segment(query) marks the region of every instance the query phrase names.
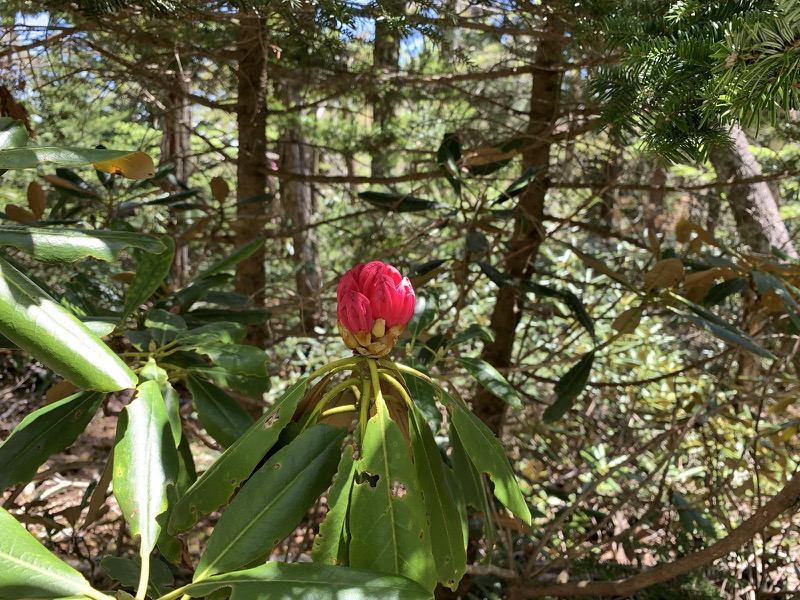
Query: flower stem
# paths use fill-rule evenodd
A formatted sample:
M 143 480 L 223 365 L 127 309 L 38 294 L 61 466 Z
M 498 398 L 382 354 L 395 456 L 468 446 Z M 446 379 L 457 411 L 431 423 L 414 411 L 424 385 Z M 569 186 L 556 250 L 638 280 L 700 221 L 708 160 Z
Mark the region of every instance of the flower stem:
M 408 393 L 402 384 L 390 374 L 385 372 L 379 373 L 380 379 L 390 384 L 400 395 L 410 409 L 414 408 L 413 407 L 413 401 Z
M 322 418 L 335 415 L 340 414 L 348 413 L 357 411 L 357 407 L 352 404 L 332 408 L 324 411 L 320 415 Z
M 309 383 L 313 380 L 328 372 L 335 372 L 356 364 L 362 359 L 359 355 L 347 358 L 336 360 L 321 367 L 309 375 L 307 379 Z
M 323 396 L 305 421 L 303 427 L 303 431 L 311 423 L 315 422 L 324 408 L 335 396 L 361 381 L 356 377 L 351 377 L 337 385 Z
M 135 599 L 138 600 L 145 600 L 149 578 L 150 564 L 149 554 L 145 555 L 142 553 L 140 576 Z

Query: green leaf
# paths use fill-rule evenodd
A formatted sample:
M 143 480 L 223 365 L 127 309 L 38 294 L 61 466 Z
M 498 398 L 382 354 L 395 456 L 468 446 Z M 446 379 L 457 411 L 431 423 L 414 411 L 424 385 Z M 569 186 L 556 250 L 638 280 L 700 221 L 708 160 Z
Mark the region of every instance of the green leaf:
M 0 120 L 0 150 L 23 147 L 27 146 L 28 140 L 27 130 L 22 120 L 17 120 L 7 117 L 2 117 Z
M 461 357 L 456 360 L 484 387 L 494 395 L 504 401 L 515 409 L 522 409 L 523 407 L 520 396 L 514 387 L 510 385 L 506 379 L 491 365 L 482 359 L 465 357 Z
M 155 546 L 161 528 L 156 518 L 167 510 L 167 487 L 175 484 L 178 465 L 178 460 L 174 441 L 172 437 L 164 403 L 157 381 L 146 381 L 138 387 L 136 398 L 122 411 L 118 424 L 114 452 L 114 469 L 113 480 L 114 494 L 133 535 L 141 538 L 140 556 L 147 557 Z
M 365 201 L 379 209 L 384 211 L 401 212 L 417 212 L 440 209 L 447 209 L 452 208 L 449 205 L 398 193 L 386 193 L 382 192 L 366 191 L 358 194 L 359 198 Z
M 256 397 L 266 392 L 270 389 L 270 382 L 268 378 L 264 376 L 260 376 L 245 375 L 233 373 L 222 367 L 190 366 L 188 371 L 212 382 L 224 388 L 232 390 L 250 396 Z
M 180 316 L 161 309 L 150 309 L 145 319 L 144 326 L 149 329 L 149 332 L 152 338 L 159 347 L 164 345 L 173 340 L 187 329 L 186 321 Z
M 41 465 L 52 455 L 62 451 L 73 443 L 92 419 L 106 394 L 98 392 L 80 392 L 44 407 L 26 416 L 0 447 L 0 491 L 16 484 L 30 481 L 34 476 Z
M 141 566 L 141 559 L 137 557 L 130 559 L 107 555 L 102 558 L 100 565 L 110 577 L 119 582 L 126 587 L 135 589 L 138 585 Z M 174 578 L 168 566 L 158 558 L 150 557 L 150 575 L 148 587 L 148 594 L 155 598 L 166 594 L 174 586 Z
M 472 412 L 463 408 L 453 400 L 448 405 L 452 423 L 471 461 L 480 472 L 486 473 L 495 484 L 494 494 L 500 502 L 504 505 L 515 515 L 526 523 L 530 525 L 531 515 L 529 509 L 520 491 L 506 454 L 496 437 Z
M 334 474 L 341 455 L 341 444 L 347 433 L 347 429 L 318 424 L 302 432 L 292 443 L 278 451 L 251 477 L 220 518 L 209 539 L 207 547 L 198 564 L 193 581 L 200 581 L 218 573 L 230 571 L 267 555 L 286 536 L 292 532 L 305 515 L 307 510 L 328 487 Z
M 253 419 L 240 403 L 220 389 L 210 383 L 190 375 L 187 379 L 188 388 L 192 396 L 199 419 L 208 433 L 224 447 L 228 447 L 240 437 L 246 433 L 253 423 Z
M 466 570 L 466 542 L 464 537 L 458 507 L 451 491 L 441 454 L 430 429 L 422 414 L 417 410 L 410 411 L 412 427 L 411 440 L 415 471 L 423 498 L 432 545 L 432 550 L 435 561 L 438 581 L 454 591 Z
M 703 300 L 703 305 L 707 307 L 714 306 L 720 304 L 730 296 L 743 292 L 747 286 L 747 279 L 741 277 L 737 277 L 714 285 L 710 288 Z
M 687 319 L 716 337 L 735 346 L 739 346 L 759 356 L 771 359 L 776 358 L 773 354 L 760 346 L 752 337 L 716 316 L 692 303 L 685 302 L 694 314 L 674 307 L 667 307 L 674 313 Z
M 432 600 L 432 594 L 406 578 L 325 565 L 303 563 L 287 564 L 279 562 L 272 562 L 250 569 L 216 576 L 188 586 L 182 591 L 193 597 L 207 596 L 220 588 L 230 588 L 232 600 L 288 600 L 292 599 L 335 600 Z
M 543 420 L 547 422 L 552 422 L 561 418 L 573 405 L 575 400 L 585 388 L 593 365 L 595 353 L 590 351 L 580 359 L 555 385 L 556 400 L 544 411 Z
M 252 309 L 240 310 L 218 309 L 196 309 L 185 314 L 186 318 L 194 322 L 212 322 L 223 321 L 234 322 L 244 325 L 249 325 L 262 324 L 267 322 L 271 315 L 271 311 L 267 309 Z
M 44 163 L 49 163 L 66 167 L 73 167 L 89 165 L 99 162 L 116 159 L 136 154 L 136 151 L 103 149 L 90 149 L 71 147 L 47 147 L 27 146 L 21 147 L 0 149 L 0 169 L 32 169 Z
M 524 291 L 531 292 L 535 294 L 558 299 L 565 303 L 576 319 L 586 330 L 595 342 L 597 342 L 595 331 L 594 322 L 580 299 L 571 291 L 557 289 L 527 281 L 522 283 L 520 286 Z
M 199 353 L 207 356 L 215 365 L 233 373 L 239 375 L 267 378 L 268 374 L 266 362 L 269 356 L 265 351 L 254 346 L 245 345 L 212 343 L 194 344 L 187 344 L 182 340 L 181 347 L 192 349 Z
M 234 322 L 214 322 L 206 325 L 182 332 L 176 337 L 176 341 L 181 345 L 190 346 L 194 344 L 208 344 L 212 343 L 229 344 L 241 344 L 245 337 L 246 333 L 246 328 L 241 324 Z
M 168 373 L 163 368 L 159 367 L 153 358 L 150 358 L 143 368 L 139 372 L 140 381 L 155 381 L 158 385 L 162 396 L 174 443 L 177 447 L 180 445 L 183 435 L 180 411 L 180 397 L 169 382 Z
M 116 319 L 112 318 L 106 320 L 96 317 L 78 317 L 85 327 L 96 336 L 101 338 L 111 334 L 116 328 Z
M 504 192 L 493 201 L 492 205 L 498 205 L 519 195 L 532 183 L 541 172 L 545 170 L 545 166 L 537 166 L 527 168 L 520 177 L 513 181 Z
M 494 331 L 490 328 L 486 326 L 478 324 L 472 324 L 464 330 L 454 335 L 447 343 L 448 348 L 457 346 L 474 339 L 480 339 L 486 341 L 494 341 L 495 337 Z
M 327 498 L 328 512 L 320 526 L 319 533 L 314 537 L 312 555 L 314 562 L 332 565 L 346 565 L 348 561 L 349 535 L 346 524 L 350 505 L 350 494 L 355 474 L 355 466 L 353 458 L 353 445 L 347 445 L 343 452 L 335 479 Z
M 170 272 L 174 256 L 175 245 L 172 239 L 166 235 L 159 238 L 167 249 L 159 254 L 144 254 L 138 261 L 138 266 L 133 280 L 128 291 L 120 320 L 121 324 L 142 304 L 149 299 L 160 286 Z
M 442 142 L 438 148 L 436 157 L 438 166 L 444 173 L 446 178 L 453 188 L 457 195 L 461 193 L 460 171 L 457 162 L 462 157 L 461 143 L 455 133 L 445 133 Z
M 165 250 L 164 244 L 156 238 L 147 234 L 117 231 L 88 230 L 7 226 L 0 226 L 0 246 L 9 246 L 17 248 L 37 260 L 49 263 L 72 263 L 82 258 L 91 257 L 110 262 L 118 259 L 122 250 L 129 247 L 137 248 L 150 253 L 159 253 Z
M 355 568 L 405 576 L 418 582 L 426 589 L 433 590 L 437 579 L 423 500 L 408 447 L 398 426 L 390 417 L 385 402 L 379 399 L 376 403 L 376 413 L 368 422 L 362 446 L 362 457 L 356 464 L 356 482 L 351 493 L 350 546 L 350 565 Z
M 435 429 L 440 428 L 442 421 L 442 414 L 436 404 L 437 392 L 435 388 L 423 379 L 407 373 L 403 373 L 402 375 L 410 396 L 416 405 L 423 413 L 426 421 L 434 424 Z M 428 374 L 424 366 L 413 361 L 407 361 L 409 366 L 427 375 Z
M 251 474 L 258 463 L 276 443 L 281 432 L 291 420 L 298 404 L 305 394 L 306 380 L 304 379 L 289 387 L 271 409 L 267 412 L 243 435 L 236 440 L 202 475 L 180 499 L 174 508 L 169 523 L 170 533 L 190 528 L 202 517 L 217 509 L 228 501 L 236 488 Z
M 221 260 L 213 264 L 193 278 L 192 283 L 201 280 L 223 272 L 243 261 L 252 255 L 263 246 L 266 241 L 264 237 L 259 237 L 243 245 Z
M 0 507 L 0 564 L 4 565 L 0 573 L 0 593 L 4 600 L 11 600 L 37 598 L 60 598 L 76 596 L 91 598 L 97 600 L 112 600 L 107 596 L 93 589 L 80 573 L 53 555 L 43 546 L 11 515 L 4 508 Z
M 87 329 L 74 315 L 63 308 L 24 274 L 0 256 L 0 333 L 75 385 L 86 390 L 113 391 L 131 388 L 135 385 L 135 375 L 104 343 Z

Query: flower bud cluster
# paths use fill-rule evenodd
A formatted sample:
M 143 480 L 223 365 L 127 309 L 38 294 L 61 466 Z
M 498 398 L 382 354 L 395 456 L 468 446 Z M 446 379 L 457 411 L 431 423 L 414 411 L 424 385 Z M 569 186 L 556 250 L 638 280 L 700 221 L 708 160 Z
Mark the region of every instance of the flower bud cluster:
M 373 261 L 366 264 L 359 264 L 344 275 L 337 288 L 337 306 L 338 328 L 346 346 L 362 355 L 374 358 L 384 357 L 395 345 L 398 337 L 413 314 L 416 302 L 414 290 L 408 278 L 402 276 L 396 268 L 378 261 Z

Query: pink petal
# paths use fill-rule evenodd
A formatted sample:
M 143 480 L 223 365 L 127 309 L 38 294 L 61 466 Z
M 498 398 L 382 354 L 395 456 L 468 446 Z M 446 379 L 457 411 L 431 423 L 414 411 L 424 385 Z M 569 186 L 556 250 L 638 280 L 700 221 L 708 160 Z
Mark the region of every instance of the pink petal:
M 340 322 L 345 326 L 347 330 L 354 334 L 360 331 L 370 331 L 373 325 L 373 312 L 368 298 L 359 292 L 350 290 L 346 292 L 338 302 L 337 311 L 337 316 Z

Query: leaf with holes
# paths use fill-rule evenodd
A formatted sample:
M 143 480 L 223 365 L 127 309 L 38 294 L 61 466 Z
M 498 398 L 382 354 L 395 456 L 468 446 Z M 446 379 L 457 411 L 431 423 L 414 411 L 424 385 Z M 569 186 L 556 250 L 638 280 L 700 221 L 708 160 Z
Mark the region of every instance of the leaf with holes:
M 494 493 L 496 498 L 514 514 L 529 525 L 531 521 L 531 514 L 519 488 L 505 451 L 493 433 L 469 410 L 462 407 L 452 399 L 448 404 L 452 424 L 471 461 L 479 471 L 488 474 L 495 485 Z
M 353 445 L 348 445 L 344 449 L 336 477 L 327 498 L 328 511 L 320 527 L 319 532 L 314 538 L 312 553 L 314 562 L 333 565 L 345 565 L 348 561 L 349 534 L 346 526 L 350 503 L 350 495 L 355 473 L 355 466 L 353 458 Z
M 463 534 L 459 511 L 449 484 L 442 457 L 431 430 L 422 414 L 417 410 L 410 411 L 412 419 L 412 432 L 411 439 L 415 470 L 424 501 L 430 534 L 438 581 L 442 584 L 454 590 L 466 571 L 466 542 Z
M 416 581 L 430 591 L 435 587 L 437 579 L 423 500 L 407 444 L 397 424 L 390 417 L 384 400 L 380 399 L 376 403 L 376 413 L 368 422 L 362 446 L 362 457 L 357 463 L 356 481 L 351 494 L 351 515 L 358 516 L 350 519 L 350 567 L 404 576 Z
M 291 420 L 298 404 L 305 394 L 307 380 L 303 379 L 291 386 L 265 414 L 243 435 L 236 440 L 203 474 L 179 500 L 171 514 L 168 530 L 172 533 L 190 528 L 202 517 L 217 509 L 228 501 L 236 488 L 249 476 L 260 461 L 277 441 L 280 434 Z

